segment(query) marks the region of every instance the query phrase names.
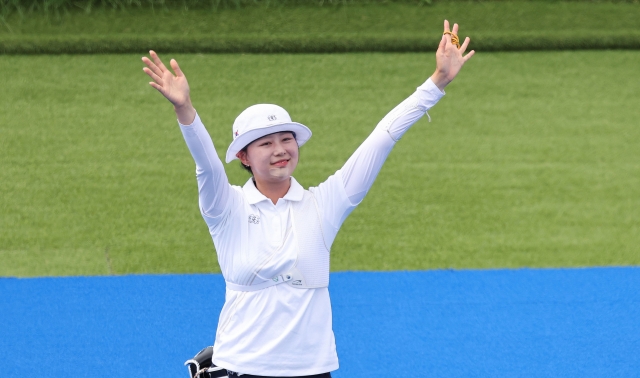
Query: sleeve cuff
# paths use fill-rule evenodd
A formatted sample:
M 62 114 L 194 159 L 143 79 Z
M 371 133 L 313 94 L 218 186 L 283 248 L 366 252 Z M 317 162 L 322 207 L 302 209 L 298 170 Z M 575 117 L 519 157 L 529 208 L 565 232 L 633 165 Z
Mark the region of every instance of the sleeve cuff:
M 428 80 L 417 88 L 417 92 L 420 104 L 428 109 L 432 108 L 446 93 L 438 88 L 433 82 L 430 77 Z
M 202 121 L 201 120 L 197 112 L 192 123 L 188 125 L 183 124 L 178 121 L 178 123 L 180 127 L 183 132 L 195 132 L 199 127 L 203 127 Z

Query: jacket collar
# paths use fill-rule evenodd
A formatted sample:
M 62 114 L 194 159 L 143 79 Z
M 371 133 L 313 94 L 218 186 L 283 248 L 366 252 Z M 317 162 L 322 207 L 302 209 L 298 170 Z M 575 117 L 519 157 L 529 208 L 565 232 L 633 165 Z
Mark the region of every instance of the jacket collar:
M 269 199 L 260 192 L 256 187 L 253 181 L 253 177 L 251 177 L 245 184 L 242 188 L 245 196 L 251 206 L 262 201 Z M 296 181 L 294 177 L 290 177 L 291 183 L 290 187 L 288 191 L 283 198 L 284 200 L 293 201 L 299 201 L 303 199 L 304 190 L 302 186 Z

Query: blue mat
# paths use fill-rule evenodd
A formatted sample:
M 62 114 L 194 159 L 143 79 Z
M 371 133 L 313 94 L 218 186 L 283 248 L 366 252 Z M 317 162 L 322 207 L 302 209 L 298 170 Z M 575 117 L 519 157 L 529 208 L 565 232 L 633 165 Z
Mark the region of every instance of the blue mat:
M 332 274 L 330 288 L 334 314 L 334 327 L 341 367 L 333 377 L 467 377 L 471 376 L 568 377 L 640 376 L 640 268 L 592 268 L 580 269 L 396 272 L 349 272 Z M 188 377 L 187 370 L 182 364 L 201 348 L 212 343 L 219 313 L 224 297 L 224 281 L 220 275 L 168 275 L 148 276 L 0 279 L 0 377 L 44 376 L 49 377 Z

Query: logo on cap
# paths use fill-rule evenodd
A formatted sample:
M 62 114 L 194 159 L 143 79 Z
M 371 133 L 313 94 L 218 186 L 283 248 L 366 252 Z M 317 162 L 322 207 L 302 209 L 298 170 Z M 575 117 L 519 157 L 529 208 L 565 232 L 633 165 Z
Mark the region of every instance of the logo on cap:
M 268 115 L 268 120 L 271 121 L 275 121 L 277 119 L 275 115 L 270 115 L 269 117 Z
M 236 135 L 236 138 L 239 134 L 237 129 L 234 134 L 235 137 Z

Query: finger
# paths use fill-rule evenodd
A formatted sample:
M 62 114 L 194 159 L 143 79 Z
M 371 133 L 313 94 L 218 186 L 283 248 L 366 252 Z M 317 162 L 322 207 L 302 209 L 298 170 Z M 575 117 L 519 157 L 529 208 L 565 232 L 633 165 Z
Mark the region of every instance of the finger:
M 454 23 L 452 31 L 453 34 L 457 35 L 459 27 L 457 23 Z
M 463 57 L 464 62 L 468 61 L 475 53 L 475 50 L 471 50 L 467 55 Z
M 150 54 L 157 67 L 164 73 L 167 69 L 158 56 L 153 50 L 150 50 Z
M 452 38 L 451 34 L 448 34 L 444 35 L 446 43 L 445 42 L 445 47 L 450 46 L 448 45 L 452 45 Z
M 170 64 L 174 71 L 177 77 L 184 77 L 184 75 L 175 59 L 171 59 Z
M 438 52 L 443 52 L 446 46 L 446 40 L 445 35 L 442 35 L 442 37 L 438 47 Z
M 150 60 L 146 57 L 143 57 L 142 60 L 156 75 L 160 76 L 162 75 L 162 71 Z
M 449 23 L 448 20 L 444 20 L 444 32 L 446 32 L 450 31 L 449 27 Z
M 163 81 L 161 77 L 160 77 L 148 68 L 144 66 L 143 70 L 146 74 L 150 76 L 155 82 L 156 83 L 162 86 L 163 85 Z
M 163 88 L 157 84 L 153 82 L 149 82 L 150 85 L 157 90 L 164 96 Z
M 465 54 L 464 53 L 466 50 L 470 41 L 470 38 L 468 37 L 466 37 L 464 41 L 459 50 L 461 54 Z

